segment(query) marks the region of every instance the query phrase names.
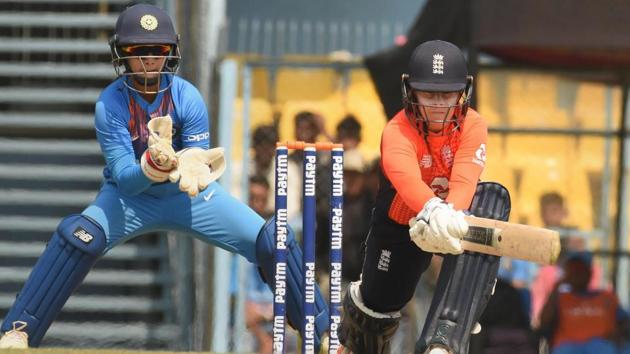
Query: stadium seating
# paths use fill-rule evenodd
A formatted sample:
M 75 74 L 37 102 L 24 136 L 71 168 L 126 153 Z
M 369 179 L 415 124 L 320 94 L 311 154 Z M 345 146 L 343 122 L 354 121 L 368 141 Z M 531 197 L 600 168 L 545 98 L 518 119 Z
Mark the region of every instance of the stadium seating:
M 524 171 L 519 190 L 520 191 L 517 202 L 521 220 L 532 225 L 543 226 L 540 218 L 539 199 L 545 192 L 557 192 L 564 196 L 569 213 L 567 224 L 577 227 L 582 230 L 591 230 L 593 226 L 593 206 L 588 176 L 580 166 L 572 165 L 570 160 L 560 160 L 548 159 L 540 162 L 537 166 Z
M 571 137 L 565 136 L 558 136 L 527 134 L 509 134 L 506 138 L 505 146 L 504 163 L 512 168 L 529 169 L 530 167 L 534 168 L 541 163 L 551 160 L 558 161 L 574 161 L 575 156 L 574 149 L 575 151 L 574 141 Z
M 265 124 L 273 124 L 273 110 L 270 103 L 266 100 L 261 98 L 252 98 L 249 103 L 249 131 L 252 132 L 257 126 Z M 243 100 L 240 98 L 236 98 L 233 104 L 233 113 L 232 118 L 233 126 L 232 147 L 233 159 L 237 160 L 241 160 L 243 152 L 242 150 L 243 144 Z
M 338 89 L 338 76 L 333 69 L 307 68 L 281 68 L 276 71 L 275 78 L 275 98 L 276 102 L 281 104 L 287 101 L 296 100 L 321 100 L 330 95 Z
M 578 126 L 582 128 L 593 129 L 617 129 L 619 125 L 621 94 L 621 90 L 617 89 L 607 88 L 605 85 L 593 83 L 581 83 L 577 91 L 574 112 Z M 607 99 L 609 106 L 607 112 Z M 610 121 L 606 122 L 609 115 Z
M 490 127 L 503 126 L 507 120 L 505 109 L 507 98 L 504 86 L 507 85 L 508 77 L 504 71 L 490 71 L 488 72 L 483 72 L 477 75 L 475 88 L 478 99 L 477 106 L 477 110 L 484 118 Z
M 582 167 L 590 171 L 603 171 L 606 157 L 606 148 L 607 140 L 603 137 L 583 136 L 575 139 L 576 151 L 578 157 L 577 160 Z M 610 151 L 608 155 L 611 166 L 616 166 L 618 158 L 619 145 L 617 141 L 613 140 L 608 143 L 610 143 Z
M 486 165 L 480 179 L 483 181 L 490 181 L 497 182 L 505 186 L 509 191 L 512 201 L 512 210 L 510 216 L 510 220 L 514 221 L 518 220 L 518 207 L 514 202 L 518 197 L 518 186 L 517 175 L 514 169 L 504 163 L 505 161 L 505 154 L 504 150 L 505 138 L 502 134 L 489 134 L 487 145 L 487 156 Z

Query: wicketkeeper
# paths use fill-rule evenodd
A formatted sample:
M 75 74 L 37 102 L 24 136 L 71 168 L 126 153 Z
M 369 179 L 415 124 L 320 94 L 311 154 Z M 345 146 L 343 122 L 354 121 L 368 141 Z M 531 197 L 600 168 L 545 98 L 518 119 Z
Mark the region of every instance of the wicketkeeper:
M 5 333 L 0 342 L 0 348 L 38 346 L 49 327 L 74 289 L 78 287 L 97 259 L 116 246 L 138 235 L 159 230 L 185 231 L 203 241 L 241 255 L 259 266 L 267 280 L 273 280 L 274 222 L 264 220 L 247 206 L 231 196 L 215 181 L 225 169 L 223 150 L 219 148 L 210 149 L 209 121 L 206 107 L 200 93 L 190 83 L 175 75 L 180 61 L 179 38 L 167 13 L 153 5 L 139 4 L 128 8 L 120 14 L 110 44 L 112 59 L 118 78 L 102 91 L 95 108 L 95 126 L 97 138 L 106 162 L 102 186 L 96 198 L 81 214 L 68 216 L 61 221 L 1 326 L 0 331 Z M 287 310 L 289 323 L 299 329 L 303 317 L 301 305 L 303 296 L 302 255 L 290 229 L 288 239 Z M 327 328 L 328 314 L 326 302 L 316 288 L 316 348 Z
M 416 353 L 467 353 L 469 334 L 480 329 L 477 321 L 491 294 L 498 269 L 498 257 L 462 252 L 461 239 L 468 230 L 463 211 L 469 211 L 476 216 L 506 220 L 509 212 L 509 195 L 503 187 L 494 183 L 478 183 L 486 158 L 487 125 L 480 115 L 469 107 L 472 85 L 463 53 L 454 45 L 448 42 L 436 40 L 425 42 L 416 48 L 409 62 L 408 71 L 402 78 L 402 95 L 404 108 L 392 118 L 383 131 L 381 145 L 380 186 L 368 236 L 361 280 L 350 284 L 344 300 L 344 314 L 339 335 L 345 351 L 357 354 L 381 354 L 390 352 L 390 341 L 398 326 L 403 306 L 412 299 L 419 277 L 427 269 L 434 252 L 445 257 L 432 305 L 421 336 L 416 345 Z

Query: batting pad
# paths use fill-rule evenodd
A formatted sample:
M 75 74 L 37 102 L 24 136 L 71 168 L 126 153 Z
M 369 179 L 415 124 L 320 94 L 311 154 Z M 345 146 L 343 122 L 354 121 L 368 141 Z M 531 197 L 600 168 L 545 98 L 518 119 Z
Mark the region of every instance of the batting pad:
M 287 226 L 287 238 L 286 242 L 287 252 L 287 267 L 286 284 L 287 292 L 286 299 L 287 317 L 290 325 L 294 328 L 302 331 L 302 321 L 304 321 L 304 315 L 302 301 L 305 295 L 304 290 L 304 276 L 303 278 L 304 267 L 302 263 L 302 252 L 300 247 L 295 238 L 293 230 Z M 256 244 L 256 251 L 258 263 L 265 281 L 273 290 L 274 285 L 275 273 L 274 251 L 275 247 L 275 217 L 271 217 L 263 226 L 258 236 Z M 317 284 L 315 286 L 315 352 L 318 352 L 323 334 L 328 328 L 328 307 Z M 304 332 L 300 334 L 304 337 Z
M 101 226 L 91 219 L 82 215 L 72 215 L 62 220 L 43 253 L 38 260 L 14 304 L 5 318 L 0 330 L 4 332 L 11 330 L 13 321 L 23 321 L 27 323 L 25 331 L 29 334 L 29 347 L 37 347 L 48 329 L 73 291 L 78 287 L 106 247 L 106 238 Z
M 421 335 L 416 344 L 415 349 L 416 354 L 424 353 L 432 346 L 439 346 L 448 348 L 453 354 L 464 354 L 468 353 L 470 334 L 490 299 L 498 271 L 500 257 L 467 251 L 460 255 L 445 255 L 434 296 Z M 509 192 L 501 184 L 490 182 L 480 182 L 477 187 L 469 212 L 476 216 L 504 221 L 508 220 L 511 207 Z

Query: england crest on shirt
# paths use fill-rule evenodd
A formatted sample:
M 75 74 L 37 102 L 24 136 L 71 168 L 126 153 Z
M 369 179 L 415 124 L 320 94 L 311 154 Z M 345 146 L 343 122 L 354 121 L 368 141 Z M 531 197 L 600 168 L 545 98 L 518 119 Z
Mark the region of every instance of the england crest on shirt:
M 450 168 L 453 164 L 453 154 L 450 146 L 448 145 L 444 145 L 446 146 L 443 146 L 441 151 L 442 159 L 444 162 L 446 166 Z
M 429 154 L 425 154 L 424 156 L 423 154 L 421 161 L 420 159 L 420 164 L 422 168 L 430 168 L 432 165 L 432 156 Z

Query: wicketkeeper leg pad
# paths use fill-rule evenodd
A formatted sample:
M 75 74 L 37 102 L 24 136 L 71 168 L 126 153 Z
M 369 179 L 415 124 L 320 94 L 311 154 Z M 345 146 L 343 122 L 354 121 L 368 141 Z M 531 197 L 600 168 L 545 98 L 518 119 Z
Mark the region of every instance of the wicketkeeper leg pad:
M 420 338 L 416 344 L 415 353 L 424 353 L 433 346 L 443 347 L 455 354 L 464 354 L 468 353 L 470 334 L 489 301 L 495 283 L 498 270 L 500 257 L 466 251 L 460 255 L 445 255 L 432 303 Z M 511 206 L 509 193 L 501 184 L 490 182 L 480 182 L 478 186 L 469 211 L 475 216 L 505 221 L 508 220 Z
M 4 332 L 11 330 L 14 321 L 23 321 L 27 323 L 25 330 L 29 336 L 29 346 L 37 347 L 51 324 L 73 291 L 78 287 L 94 264 L 106 248 L 106 238 L 102 227 L 90 218 L 82 215 L 72 215 L 62 220 L 33 269 L 24 286 L 18 295 L 14 304 L 5 318 L 0 330 Z
M 287 238 L 286 242 L 287 254 L 287 270 L 286 279 L 287 293 L 286 300 L 287 318 L 290 325 L 297 330 L 302 331 L 302 326 L 300 325 L 304 319 L 304 314 L 302 301 L 305 296 L 302 257 L 302 252 L 300 247 L 291 228 L 287 226 Z M 275 241 L 275 217 L 271 217 L 263 226 L 258 235 L 256 245 L 256 253 L 258 262 L 263 278 L 274 291 L 275 267 L 274 257 Z M 318 286 L 315 284 L 315 344 L 316 352 L 318 351 L 321 343 L 322 337 L 328 328 L 328 306 Z M 301 333 L 303 337 L 305 333 Z
M 383 313 L 376 312 L 368 308 L 363 302 L 360 290 L 360 281 L 351 283 L 344 298 L 343 307 L 344 308 L 342 321 L 339 330 L 339 338 L 344 347 L 352 353 L 386 354 L 390 353 L 390 342 L 398 327 L 401 317 L 401 312 Z

